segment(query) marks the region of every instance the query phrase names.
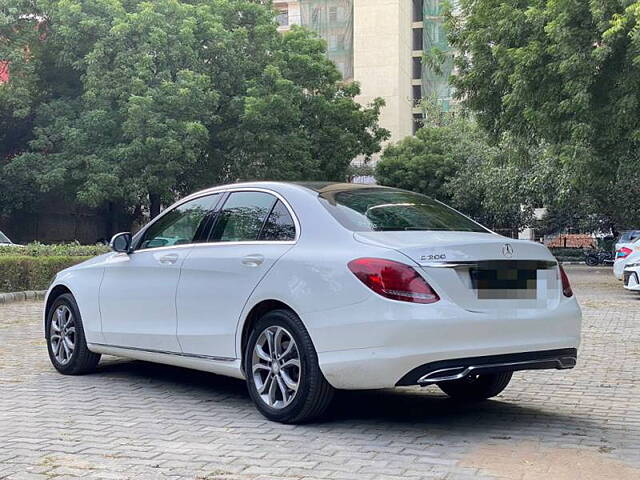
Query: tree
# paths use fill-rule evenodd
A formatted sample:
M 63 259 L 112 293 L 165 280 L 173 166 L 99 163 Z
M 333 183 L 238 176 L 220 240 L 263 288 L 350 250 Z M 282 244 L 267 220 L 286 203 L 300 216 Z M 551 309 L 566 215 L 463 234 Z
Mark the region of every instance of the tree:
M 506 132 L 531 147 L 547 146 L 565 170 L 570 170 L 573 189 L 580 198 L 589 198 L 601 216 L 621 225 L 636 217 L 635 208 L 621 196 L 626 184 L 637 185 L 640 178 L 635 170 L 624 167 L 629 163 L 637 165 L 640 133 L 640 2 L 613 0 L 594 2 L 540 0 L 505 2 L 501 0 L 460 0 L 460 15 L 449 17 L 450 40 L 455 50 L 458 74 L 452 78 L 458 97 L 466 108 L 474 112 L 479 123 L 497 142 Z
M 45 65 L 34 77 L 42 86 L 44 75 L 57 78 L 55 89 L 42 88 L 41 99 L 35 104 L 28 146 L 22 145 L 22 153 L 5 161 L 3 172 L 27 173 L 35 189 L 74 192 L 74 200 L 93 207 L 109 204 L 115 212 L 125 205 L 146 206 L 152 217 L 177 196 L 201 187 L 241 179 L 343 179 L 353 156 L 374 154 L 389 133 L 377 126 L 381 100 L 365 108 L 354 102 L 359 86 L 343 84 L 335 65 L 325 58 L 325 43 L 301 28 L 283 36 L 277 32 L 272 8 L 254 0 L 159 0 L 152 2 L 116 0 L 34 0 L 28 3 L 12 0 L 19 10 L 47 25 L 46 39 L 31 39 L 28 46 L 32 54 L 28 66 Z
M 449 180 L 458 174 L 472 159 L 485 159 L 489 152 L 484 134 L 470 120 L 463 118 L 457 118 L 450 116 L 443 124 L 429 124 L 419 130 L 414 137 L 409 137 L 387 148 L 376 167 L 375 176 L 380 183 L 423 193 L 446 203 L 451 201 L 451 192 L 447 185 Z
M 39 39 L 46 35 L 46 28 L 44 24 L 24 15 L 24 11 L 33 11 L 28 0 L 14 0 L 0 5 L 0 59 L 9 71 L 11 81 L 0 85 L 0 216 L 14 209 L 23 208 L 34 200 L 35 193 L 33 187 L 33 177 L 29 171 L 23 169 L 21 165 L 13 165 L 8 170 L 4 168 L 24 147 L 32 137 L 34 110 L 43 95 L 43 90 L 39 75 L 43 69 L 37 58 Z
M 481 130 L 473 119 L 460 115 L 431 110 L 427 104 L 427 124 L 417 132 L 415 137 L 409 137 L 386 149 L 375 171 L 376 179 L 382 184 L 419 192 L 435 198 L 456 208 L 478 221 L 495 229 L 516 230 L 532 223 L 532 203 L 535 199 L 525 179 L 530 179 L 530 169 L 525 165 L 509 164 L 509 160 L 521 153 L 506 141 L 498 147 L 490 145 L 488 136 Z
M 366 109 L 353 100 L 361 92 L 358 83 L 343 84 L 339 73 L 334 64 L 325 57 L 326 46 L 323 40 L 310 36 L 308 32 L 295 26 L 290 33 L 278 38 L 279 47 L 272 61 L 260 76 L 251 83 L 240 124 L 235 151 L 236 175 L 264 179 L 272 178 L 289 180 L 300 179 L 345 181 L 351 160 L 360 155 L 369 157 L 380 149 L 380 143 L 389 137 L 389 132 L 376 124 L 384 101 L 377 99 Z

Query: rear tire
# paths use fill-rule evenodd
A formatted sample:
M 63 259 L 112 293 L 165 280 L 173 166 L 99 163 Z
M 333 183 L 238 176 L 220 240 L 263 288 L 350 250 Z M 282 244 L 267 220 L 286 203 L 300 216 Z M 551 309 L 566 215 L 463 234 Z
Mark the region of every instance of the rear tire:
M 282 309 L 269 312 L 257 321 L 250 334 L 244 353 L 244 369 L 249 393 L 257 408 L 267 419 L 285 424 L 296 424 L 308 422 L 318 418 L 328 409 L 334 395 L 334 389 L 326 380 L 319 367 L 317 354 L 310 337 L 301 320 L 291 311 Z
M 64 293 L 55 299 L 47 315 L 45 326 L 45 333 L 50 361 L 59 372 L 66 375 L 79 375 L 94 371 L 99 362 L 101 356 L 90 351 L 87 346 L 80 313 L 73 295 Z
M 502 392 L 508 385 L 512 377 L 512 372 L 501 372 L 503 373 L 487 374 L 467 377 L 463 379 L 446 382 L 442 382 L 437 384 L 441 390 L 453 399 L 465 401 L 481 401 L 495 396 Z

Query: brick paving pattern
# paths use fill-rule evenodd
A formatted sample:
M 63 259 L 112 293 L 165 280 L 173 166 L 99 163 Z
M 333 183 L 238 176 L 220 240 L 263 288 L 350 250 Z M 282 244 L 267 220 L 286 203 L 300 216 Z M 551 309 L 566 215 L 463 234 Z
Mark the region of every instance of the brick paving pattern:
M 640 479 L 640 296 L 624 291 L 608 270 L 570 267 L 569 273 L 584 311 L 584 339 L 577 368 L 567 372 L 517 372 L 510 386 L 496 399 L 477 405 L 458 405 L 444 397 L 436 387 L 340 393 L 326 422 L 302 426 L 286 426 L 268 422 L 255 411 L 242 382 L 210 374 L 106 357 L 96 374 L 78 377 L 59 376 L 49 364 L 40 324 L 41 303 L 25 302 L 0 305 L 0 479 L 68 479 L 72 478 L 242 480 L 356 479 L 360 480 L 501 478 L 510 479 Z

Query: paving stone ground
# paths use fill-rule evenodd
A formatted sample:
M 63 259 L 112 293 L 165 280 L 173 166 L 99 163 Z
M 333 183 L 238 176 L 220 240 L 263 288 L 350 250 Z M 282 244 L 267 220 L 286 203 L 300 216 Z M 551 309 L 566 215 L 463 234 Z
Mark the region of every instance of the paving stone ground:
M 68 479 L 72 478 L 242 480 L 344 479 L 381 480 L 432 478 L 444 479 L 489 478 L 520 479 L 640 479 L 640 296 L 623 290 L 607 268 L 570 267 L 569 274 L 584 312 L 584 340 L 576 370 L 561 372 L 517 372 L 510 386 L 496 399 L 477 405 L 459 405 L 447 399 L 435 388 L 409 388 L 371 392 L 340 393 L 326 422 L 303 426 L 286 426 L 266 421 L 253 409 L 243 382 L 188 370 L 110 358 L 104 358 L 97 374 L 70 378 L 55 373 L 48 360 L 40 326 L 40 303 L 28 302 L 0 305 L 0 479 Z

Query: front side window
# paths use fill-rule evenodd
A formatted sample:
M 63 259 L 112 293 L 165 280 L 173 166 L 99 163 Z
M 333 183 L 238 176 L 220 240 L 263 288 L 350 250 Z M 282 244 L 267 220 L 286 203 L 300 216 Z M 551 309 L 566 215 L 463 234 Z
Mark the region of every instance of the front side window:
M 218 214 L 211 236 L 213 241 L 226 242 L 257 241 L 267 218 L 271 212 L 277 200 L 272 194 L 257 192 L 235 192 L 230 194 L 224 205 Z
M 487 229 L 449 207 L 426 196 L 412 192 L 390 188 L 359 188 L 327 192 L 320 194 L 320 200 L 333 216 L 344 226 L 353 231 L 456 231 L 490 233 Z
M 220 193 L 198 198 L 180 205 L 164 215 L 149 227 L 145 233 L 139 248 L 146 249 L 179 245 L 199 242 L 204 240 L 204 231 L 210 213 L 220 198 Z

